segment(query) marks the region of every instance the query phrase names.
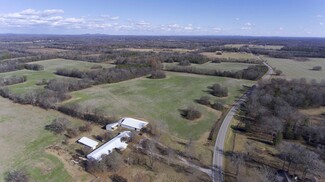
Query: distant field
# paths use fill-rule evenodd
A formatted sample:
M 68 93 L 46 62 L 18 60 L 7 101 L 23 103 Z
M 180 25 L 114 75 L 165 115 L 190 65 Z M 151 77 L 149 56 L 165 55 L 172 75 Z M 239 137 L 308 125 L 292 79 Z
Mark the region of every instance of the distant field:
M 44 130 L 44 126 L 49 123 L 55 118 L 62 115 L 61 113 L 51 110 L 45 110 L 32 106 L 13 103 L 7 99 L 0 97 L 0 143 L 1 147 L 0 154 L 0 181 L 3 181 L 4 173 L 12 169 L 18 169 L 22 168 L 26 169 L 31 176 L 31 178 L 37 181 L 71 181 L 71 176 L 67 173 L 59 159 L 52 155 L 44 153 L 45 147 L 53 144 L 62 139 L 62 135 L 54 135 Z M 71 121 L 78 122 L 75 120 L 68 117 Z
M 263 57 L 271 66 L 276 68 L 282 70 L 286 78 L 290 79 L 301 78 L 305 78 L 309 80 L 315 79 L 319 81 L 323 79 L 325 79 L 325 58 L 310 58 L 309 57 L 310 61 L 301 62 L 289 59 L 270 58 L 265 56 L 266 57 Z M 310 70 L 315 66 L 322 66 L 322 71 L 316 71 Z
M 42 79 L 52 79 L 57 78 L 62 76 L 60 76 L 56 75 L 50 72 L 45 71 L 41 71 L 21 70 L 17 70 L 19 71 L 15 71 L 6 73 L 0 73 L 0 77 L 15 76 L 27 76 L 27 81 L 23 83 L 13 85 L 9 86 L 9 89 L 15 93 L 22 94 L 22 93 L 26 93 L 30 91 L 43 88 L 45 86 L 40 86 L 36 85 L 36 83 L 42 81 Z M 66 77 L 61 77 L 63 78 L 65 78 Z M 69 79 L 71 78 L 66 78 Z
M 185 49 L 177 48 L 170 49 L 154 48 L 146 48 L 148 49 L 144 48 L 122 48 L 118 49 L 115 50 L 124 50 L 128 51 L 141 52 L 177 52 L 181 53 L 192 52 L 196 50 Z
M 49 59 L 51 60 L 47 60 L 34 62 L 28 63 L 30 64 L 34 64 L 32 63 L 43 65 L 44 67 L 44 71 L 53 72 L 54 72 L 59 68 L 64 68 L 71 69 L 76 68 L 74 69 L 84 70 L 91 69 L 92 65 L 93 66 L 99 65 L 105 68 L 112 67 L 115 65 L 109 64 L 94 63 L 82 61 L 69 60 L 63 59 Z
M 52 54 L 50 53 L 55 53 L 67 51 L 67 50 L 62 49 L 50 48 L 30 48 L 25 51 L 33 53 L 39 53 L 44 54 L 48 53 Z
M 265 49 L 278 50 L 284 47 L 280 45 L 248 45 L 250 48 L 256 48 Z M 247 46 L 247 45 L 248 44 L 227 44 L 223 46 L 227 47 L 240 48 L 240 47 Z
M 205 52 L 201 53 L 201 54 L 208 57 L 209 58 L 225 58 L 242 59 L 256 59 L 256 56 L 252 54 L 246 53 L 237 53 L 223 52 L 222 55 L 216 55 L 216 53 L 212 52 Z
M 146 78 L 141 78 L 114 84 L 107 84 L 94 87 L 72 93 L 73 97 L 70 102 L 65 102 L 65 104 L 74 103 L 78 103 L 85 107 L 95 108 L 103 110 L 109 115 L 114 115 L 120 117 L 130 116 L 147 120 L 153 122 L 159 122 L 166 126 L 172 134 L 187 139 L 191 138 L 198 139 L 204 133 L 209 131 L 215 120 L 219 117 L 220 113 L 204 106 L 197 104 L 193 101 L 204 95 L 210 95 L 206 92 L 208 86 L 218 83 L 228 87 L 230 93 L 228 98 L 222 99 L 225 103 L 230 104 L 233 102 L 236 96 L 240 95 L 240 90 L 243 84 L 251 85 L 252 81 L 241 80 L 226 78 L 207 76 L 179 73 L 167 73 L 167 78 L 160 80 L 154 80 Z M 197 121 L 188 121 L 180 116 L 179 109 L 184 109 L 190 106 L 195 106 L 202 112 L 203 117 Z
M 97 65 L 101 65 L 104 67 L 113 67 L 114 65 L 109 64 L 105 64 L 93 63 L 81 61 L 77 61 L 61 59 L 52 59 L 50 60 L 40 61 L 28 63 L 30 64 L 34 64 L 32 63 L 43 65 L 45 70 L 39 71 L 25 70 L 21 70 L 4 73 L 0 73 L 0 77 L 13 76 L 27 76 L 27 81 L 23 83 L 10 86 L 9 87 L 13 92 L 18 93 L 26 93 L 33 90 L 42 88 L 45 86 L 39 86 L 35 84 L 45 79 L 63 78 L 68 79 L 74 79 L 76 78 L 72 78 L 55 75 L 54 73 L 58 68 L 62 68 L 86 70 L 91 68 L 92 66 Z
M 233 63 L 227 62 L 217 63 L 207 62 L 209 63 L 201 64 L 191 64 L 192 67 L 194 67 L 208 69 L 222 71 L 236 71 L 244 69 L 254 64 L 238 63 Z M 164 63 L 165 66 L 170 65 L 178 65 L 178 63 Z

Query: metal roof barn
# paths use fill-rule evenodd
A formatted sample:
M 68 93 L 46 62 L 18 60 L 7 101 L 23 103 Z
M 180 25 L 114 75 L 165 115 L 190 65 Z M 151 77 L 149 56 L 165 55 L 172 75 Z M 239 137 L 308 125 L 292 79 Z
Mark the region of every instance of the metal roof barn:
M 78 140 L 78 142 L 87 146 L 93 149 L 95 149 L 97 147 L 98 143 L 98 142 L 95 141 L 86 137 L 82 137 L 82 138 Z
M 106 155 L 108 155 L 113 152 L 114 149 L 125 149 L 128 145 L 128 144 L 120 140 L 124 137 L 130 137 L 131 133 L 130 131 L 126 131 L 122 132 L 117 136 L 100 147 L 89 154 L 87 156 L 88 159 L 101 160 L 101 156 L 105 154 Z
M 120 123 L 122 127 L 137 131 L 139 131 L 143 128 L 149 123 L 147 122 L 136 119 L 130 118 L 123 118 L 118 122 Z

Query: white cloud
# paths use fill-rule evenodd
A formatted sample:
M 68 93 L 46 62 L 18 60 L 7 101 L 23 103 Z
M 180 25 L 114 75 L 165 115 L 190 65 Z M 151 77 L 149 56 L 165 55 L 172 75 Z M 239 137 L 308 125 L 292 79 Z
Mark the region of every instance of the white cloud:
M 140 21 L 140 22 L 135 23 L 136 25 L 141 26 L 147 26 L 151 24 L 149 23 L 144 21 Z
M 248 22 L 244 24 L 246 25 L 244 26 L 252 26 L 252 23 Z
M 320 22 L 319 25 L 322 26 L 325 24 L 322 22 Z
M 44 9 L 43 14 L 50 15 L 64 14 L 64 11 L 61 9 L 53 9 L 49 10 L 45 10 Z
M 118 20 L 119 18 L 119 16 L 114 16 L 109 19 L 113 20 Z
M 60 9 L 50 9 L 44 10 L 26 9 L 22 11 L 4 14 L 0 14 L 0 31 L 4 29 L 15 30 L 15 28 L 22 28 L 34 32 L 41 32 L 43 27 L 47 31 L 55 32 L 59 29 L 62 33 L 66 32 L 85 33 L 100 33 L 135 34 L 140 34 L 146 32 L 150 34 L 198 34 L 202 33 L 207 34 L 214 34 L 223 30 L 219 27 L 211 28 L 198 26 L 191 24 L 181 24 L 177 23 L 165 24 L 153 24 L 144 20 L 134 20 L 130 19 L 120 20 L 119 16 L 104 15 L 73 17 L 66 16 L 64 11 Z
M 253 28 L 246 26 L 242 27 L 241 26 L 241 30 L 251 30 Z
M 323 15 L 319 14 L 315 16 L 317 17 L 315 18 L 323 18 Z
M 239 21 L 241 19 L 239 18 L 235 18 L 236 21 Z
M 283 27 L 279 27 L 279 29 L 281 32 L 284 28 Z
M 189 31 L 195 30 L 194 29 L 194 28 L 192 24 L 188 24 L 187 26 L 184 26 L 184 30 Z
M 64 22 L 69 23 L 80 23 L 84 21 L 84 19 L 82 18 L 66 18 L 64 21 Z

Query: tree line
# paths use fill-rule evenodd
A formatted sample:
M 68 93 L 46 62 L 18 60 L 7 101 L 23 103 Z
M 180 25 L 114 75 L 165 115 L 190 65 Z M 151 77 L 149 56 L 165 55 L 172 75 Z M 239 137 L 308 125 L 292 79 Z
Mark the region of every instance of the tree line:
M 11 85 L 25 82 L 26 80 L 27 82 L 27 76 L 11 76 L 9 77 L 4 77 L 0 78 L 0 87 Z
M 184 66 L 172 65 L 168 65 L 164 68 L 166 71 L 181 72 L 196 74 L 207 75 L 214 76 L 227 77 L 239 79 L 256 80 L 260 78 L 267 72 L 268 68 L 264 65 L 255 65 L 249 66 L 249 67 L 242 70 L 236 71 L 222 71 L 209 69 L 203 68 L 199 68 L 192 66 Z

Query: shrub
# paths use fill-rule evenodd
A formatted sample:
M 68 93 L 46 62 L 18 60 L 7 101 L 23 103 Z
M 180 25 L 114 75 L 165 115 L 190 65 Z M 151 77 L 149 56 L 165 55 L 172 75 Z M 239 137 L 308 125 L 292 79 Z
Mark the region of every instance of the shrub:
M 206 96 L 202 96 L 198 101 L 197 99 L 197 102 L 203 105 L 210 106 L 211 102 L 210 104 L 210 97 Z
M 69 138 L 73 138 L 77 136 L 78 136 L 78 129 L 76 128 L 70 128 L 68 129 L 67 130 L 67 134 Z
M 275 74 L 278 76 L 280 76 L 282 73 L 282 71 L 280 70 L 275 70 Z
M 9 172 L 7 176 L 5 177 L 5 181 L 8 182 L 27 182 L 29 181 L 29 177 L 27 173 L 24 171 L 20 170 L 17 170 Z
M 120 154 L 114 150 L 109 154 L 111 155 L 107 155 L 103 154 L 100 161 L 94 160 L 87 160 L 85 167 L 88 172 L 97 173 L 112 171 L 117 171 L 123 163 L 123 161 L 121 155 L 122 154 Z
M 283 136 L 282 132 L 277 132 L 277 133 L 273 138 L 273 144 L 276 145 L 280 144 L 283 138 Z
M 68 124 L 69 124 L 70 121 L 65 118 L 61 117 L 62 118 L 57 118 L 53 120 L 51 124 L 45 126 L 45 129 L 53 132 L 57 134 L 63 133 L 66 129 Z
M 37 71 L 44 70 L 44 67 L 42 65 L 36 64 L 25 64 L 24 67 L 25 69 Z
M 155 70 L 157 71 L 152 72 L 150 78 L 153 79 L 161 79 L 166 77 L 166 75 L 164 71 L 160 70 Z
M 218 97 L 224 97 L 228 96 L 228 89 L 225 87 L 223 87 L 219 84 L 214 84 L 211 88 L 211 94 Z
M 312 69 L 312 70 L 317 71 L 321 71 L 322 69 L 322 67 L 320 66 L 314 66 Z
M 211 107 L 216 110 L 222 111 L 224 108 L 223 104 L 219 102 L 215 102 L 214 105 L 213 103 Z
M 105 133 L 101 135 L 103 136 L 101 136 L 104 141 L 107 141 L 113 138 L 115 136 L 113 134 L 109 132 L 105 132 Z
M 179 65 L 184 66 L 189 66 L 192 64 L 187 60 L 183 60 L 179 62 Z
M 90 132 L 92 130 L 92 126 L 91 123 L 87 123 L 84 125 L 79 127 L 79 131 L 82 132 Z
M 189 107 L 189 108 L 183 111 L 182 113 L 183 117 L 184 117 L 189 120 L 194 120 L 200 118 L 202 116 L 201 112 L 191 107 Z
M 111 174 L 110 178 L 112 181 L 113 182 L 127 182 L 127 179 L 123 177 L 116 174 L 112 175 Z

